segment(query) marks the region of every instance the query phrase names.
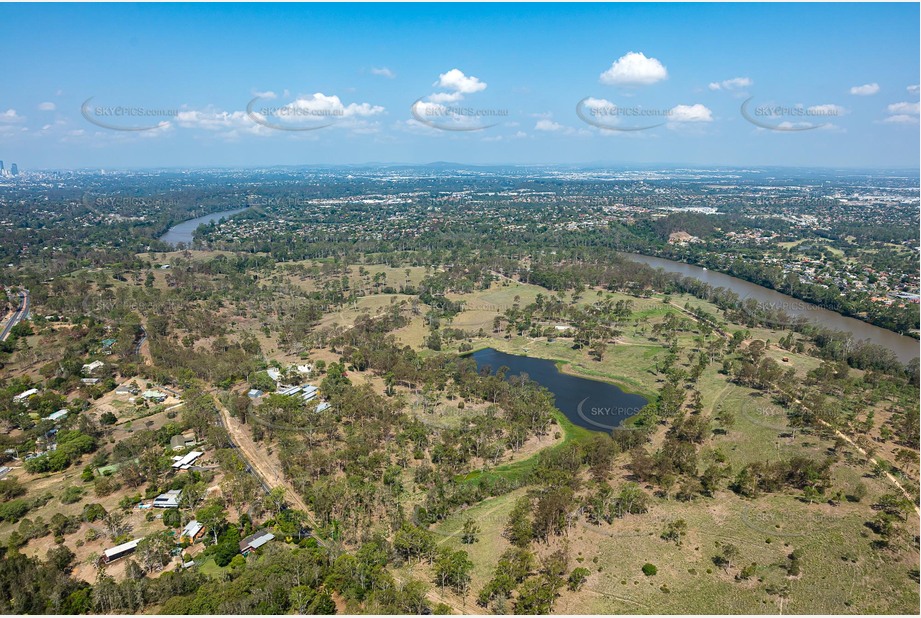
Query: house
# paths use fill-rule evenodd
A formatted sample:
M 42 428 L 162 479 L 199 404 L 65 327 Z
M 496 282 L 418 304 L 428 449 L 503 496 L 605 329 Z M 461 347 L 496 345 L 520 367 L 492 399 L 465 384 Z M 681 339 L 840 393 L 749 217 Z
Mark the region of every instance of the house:
M 106 564 L 111 562 L 129 554 L 134 553 L 141 539 L 137 539 L 118 545 L 103 552 L 103 560 Z
M 145 399 L 159 403 L 163 402 L 167 397 L 166 393 L 156 390 L 149 389 L 143 392 L 141 396 Z
M 43 420 L 47 420 L 56 422 L 57 421 L 64 418 L 68 415 L 68 409 L 61 409 L 44 418 Z
M 13 403 L 22 403 L 26 401 L 30 397 L 38 393 L 39 389 L 35 388 L 31 388 L 13 397 Z
M 181 435 L 173 435 L 170 442 L 170 444 L 173 450 L 184 450 L 187 446 L 187 442 L 185 436 Z
M 265 371 L 273 381 L 278 382 L 281 378 L 281 371 L 276 368 L 269 368 Z
M 178 508 L 182 492 L 182 490 L 171 490 L 154 498 L 153 506 L 156 508 Z
M 251 399 L 256 399 L 260 397 L 264 394 L 263 391 L 253 388 L 255 389 L 250 389 L 247 394 Z
M 291 396 L 296 394 L 301 391 L 302 387 L 298 386 L 279 385 L 279 388 L 277 392 L 278 395 Z
M 275 538 L 273 534 L 264 529 L 263 529 L 243 539 L 239 544 L 240 552 L 245 556 L 264 545 Z
M 105 366 L 104 362 L 97 360 L 91 363 L 82 365 L 82 373 L 85 375 L 90 375 L 94 373 L 98 370 Z
M 313 366 L 310 364 L 305 364 L 303 365 L 296 365 L 295 368 L 296 371 L 301 374 L 310 374 L 313 370 Z
M 100 381 L 99 378 L 81 378 L 81 383 L 89 385 L 94 385 L 98 383 Z
M 192 543 L 200 537 L 204 532 L 204 525 L 196 520 L 191 520 L 185 527 L 180 534 L 179 539 L 180 542 L 187 542 Z
M 187 470 L 193 465 L 195 461 L 205 453 L 197 451 L 192 451 L 184 456 L 176 458 L 172 466 L 174 469 Z
M 118 340 L 110 337 L 109 339 L 105 339 L 101 341 L 101 345 L 103 353 L 108 354 L 112 354 L 112 347 Z
M 302 390 L 301 396 L 304 402 L 309 402 L 317 396 L 318 392 L 317 386 L 307 385 Z
M 322 402 L 317 405 L 316 412 L 319 413 L 324 411 L 330 408 L 332 406 L 327 402 Z
M 119 395 L 138 395 L 140 392 L 140 390 L 136 384 L 132 383 L 128 383 L 120 385 L 116 388 L 115 393 Z

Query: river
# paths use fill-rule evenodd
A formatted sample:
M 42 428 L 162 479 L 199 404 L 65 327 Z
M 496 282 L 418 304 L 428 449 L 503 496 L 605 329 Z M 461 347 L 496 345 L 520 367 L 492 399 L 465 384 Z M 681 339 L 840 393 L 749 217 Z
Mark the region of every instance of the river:
M 219 212 L 188 220 L 187 220 L 172 227 L 158 240 L 175 246 L 181 243 L 187 245 L 191 245 L 195 231 L 200 225 L 210 223 L 233 215 L 244 211 L 247 208 L 239 208 L 237 209 Z
M 917 340 L 805 302 L 773 290 L 718 272 L 691 265 L 662 258 L 624 253 L 625 257 L 666 271 L 697 279 L 714 287 L 723 287 L 736 293 L 742 298 L 751 298 L 757 301 L 780 309 L 794 317 L 803 317 L 810 322 L 819 324 L 833 330 L 848 332 L 857 340 L 867 340 L 892 350 L 904 364 L 918 357 L 921 350 L 921 343 Z
M 613 384 L 566 374 L 559 371 L 554 361 L 504 353 L 488 347 L 470 355 L 479 367 L 489 366 L 493 374 L 501 365 L 509 368 L 508 376 L 526 373 L 529 378 L 551 391 L 555 397 L 555 406 L 574 424 L 591 430 L 609 432 L 619 426 L 622 421 L 638 413 L 648 402 L 643 396 L 625 392 Z

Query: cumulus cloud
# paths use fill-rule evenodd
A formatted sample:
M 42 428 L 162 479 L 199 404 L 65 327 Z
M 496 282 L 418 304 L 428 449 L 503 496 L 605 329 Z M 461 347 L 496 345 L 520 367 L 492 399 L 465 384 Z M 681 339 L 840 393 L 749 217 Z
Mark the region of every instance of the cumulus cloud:
M 564 126 L 548 118 L 544 118 L 537 121 L 534 128 L 536 130 L 546 132 L 559 132 L 565 130 Z
M 694 104 L 692 105 L 677 105 L 671 109 L 668 118 L 670 122 L 713 122 L 712 111 L 702 104 Z
M 888 105 L 887 110 L 890 114 L 909 114 L 918 115 L 921 110 L 921 103 L 900 102 Z
M 21 122 L 24 120 L 24 117 L 18 114 L 15 109 L 9 108 L 4 112 L 0 113 L 0 123 L 11 124 Z
M 732 91 L 747 88 L 753 85 L 753 81 L 748 77 L 736 77 L 718 82 L 711 82 L 708 86 L 709 89 L 713 91 L 725 90 Z
M 437 92 L 428 96 L 428 100 L 435 103 L 450 103 L 459 101 L 463 99 L 465 95 L 471 94 L 485 90 L 488 85 L 474 76 L 468 76 L 460 70 L 455 68 L 439 75 L 439 79 L 432 85 L 447 91 L 443 92 Z
M 820 104 L 818 105 L 814 105 L 807 108 L 808 113 L 813 116 L 843 116 L 846 112 L 845 108 L 835 104 Z
M 392 70 L 386 67 L 372 67 L 370 71 L 373 75 L 384 77 L 389 79 L 393 79 L 397 76 Z
M 667 79 L 667 68 L 656 58 L 648 58 L 641 52 L 629 52 L 612 63 L 611 67 L 600 75 L 600 82 L 607 85 L 629 86 L 648 85 Z
M 55 103 L 51 102 L 43 102 L 38 105 L 38 109 L 42 111 L 55 111 L 56 107 Z
M 904 114 L 899 114 L 897 115 L 889 116 L 882 121 L 886 123 L 899 124 L 918 124 L 918 117 Z
M 921 86 L 917 85 L 911 85 L 907 87 L 907 91 L 911 94 L 913 95 L 917 95 L 921 94 Z
M 887 105 L 887 111 L 889 115 L 882 122 L 896 124 L 917 124 L 919 121 L 919 115 L 921 115 L 921 103 L 917 102 L 900 102 Z
M 448 89 L 463 94 L 470 94 L 487 89 L 487 84 L 473 76 L 468 76 L 456 68 L 439 75 L 439 80 L 433 84 L 437 87 Z
M 200 110 L 185 110 L 179 111 L 176 117 L 176 121 L 182 128 L 201 129 L 216 131 L 251 127 L 255 124 L 252 119 L 247 116 L 246 112 L 242 111 L 229 112 L 210 107 Z
M 860 96 L 868 96 L 877 94 L 879 92 L 880 88 L 878 84 L 874 82 L 875 83 L 870 83 L 859 86 L 855 86 L 850 88 L 850 94 Z
M 343 104 L 339 97 L 335 95 L 325 95 L 320 92 L 306 97 L 302 96 L 284 107 L 288 109 L 314 112 L 316 116 L 336 116 L 345 118 L 374 116 L 385 112 L 385 107 L 364 103 L 351 103 L 347 105 Z

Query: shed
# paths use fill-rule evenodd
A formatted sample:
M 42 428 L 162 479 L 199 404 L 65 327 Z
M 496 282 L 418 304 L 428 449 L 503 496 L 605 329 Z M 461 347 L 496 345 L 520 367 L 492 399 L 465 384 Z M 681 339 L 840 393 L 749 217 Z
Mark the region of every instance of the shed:
M 191 543 L 203 534 L 205 526 L 196 520 L 191 520 L 185 527 L 180 534 L 179 538 L 180 542 L 187 541 Z
M 193 465 L 196 460 L 205 453 L 197 451 L 192 451 L 173 463 L 172 466 L 174 469 L 187 470 Z
M 44 418 L 43 420 L 56 421 L 65 418 L 68 414 L 68 409 L 61 409 Z
M 182 490 L 171 490 L 154 498 L 153 506 L 157 508 L 178 508 L 182 492 Z
M 241 553 L 245 556 L 264 545 L 275 538 L 273 534 L 267 530 L 262 529 L 240 541 L 239 545 Z
M 136 539 L 103 551 L 103 558 L 104 562 L 109 563 L 122 557 L 133 553 L 136 549 L 141 539 Z

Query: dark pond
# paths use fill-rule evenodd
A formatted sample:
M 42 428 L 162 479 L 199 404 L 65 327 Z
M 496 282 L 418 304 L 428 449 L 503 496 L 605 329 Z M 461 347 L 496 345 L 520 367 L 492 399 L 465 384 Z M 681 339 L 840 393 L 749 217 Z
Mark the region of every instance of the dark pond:
M 613 384 L 579 377 L 560 372 L 553 361 L 504 353 L 488 347 L 471 355 L 479 367 L 488 366 L 493 374 L 502 366 L 509 367 L 508 376 L 526 373 L 529 378 L 545 387 L 554 394 L 556 407 L 574 424 L 591 430 L 609 432 L 620 425 L 622 421 L 638 413 L 648 402 L 644 397 L 634 394 L 626 393 Z

